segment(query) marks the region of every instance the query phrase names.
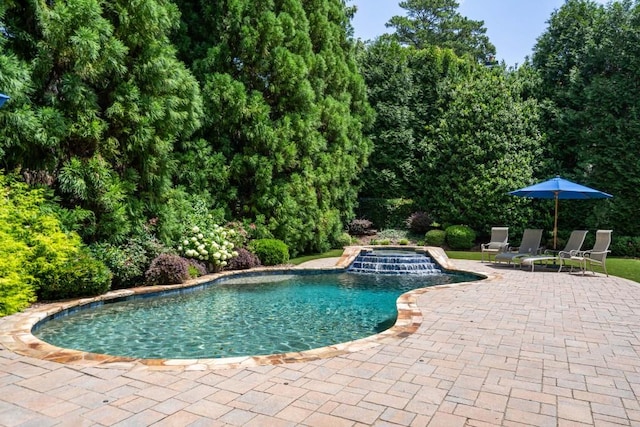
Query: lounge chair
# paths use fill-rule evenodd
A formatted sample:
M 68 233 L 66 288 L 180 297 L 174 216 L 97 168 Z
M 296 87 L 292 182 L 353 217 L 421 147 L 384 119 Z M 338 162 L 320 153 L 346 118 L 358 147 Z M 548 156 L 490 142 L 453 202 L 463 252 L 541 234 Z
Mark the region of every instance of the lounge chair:
M 491 261 L 490 256 L 492 254 L 496 254 L 507 251 L 508 247 L 508 227 L 492 227 L 491 232 L 490 242 L 481 244 L 481 262 L 484 262 L 484 254 L 487 253 L 487 259 L 489 263 Z
M 593 249 L 585 251 L 571 251 L 569 254 L 559 258 L 562 263 L 567 263 L 571 261 L 577 262 L 583 275 L 589 267 L 595 276 L 594 265 L 598 265 L 602 267 L 607 277 L 608 277 L 608 273 L 606 269 L 606 259 L 607 255 L 610 251 L 608 248 L 610 247 L 612 230 L 596 230 L 596 240 Z
M 506 261 L 508 264 L 512 262 L 516 264 L 520 263 L 521 259 L 540 253 L 540 246 L 543 230 L 541 229 L 525 229 L 523 235 L 520 246 L 513 248 L 509 248 L 510 252 L 503 252 L 496 255 L 494 259 L 496 263 L 499 262 Z
M 524 258 L 521 261 L 521 265 L 528 266 L 526 265 L 531 265 L 531 271 L 534 271 L 535 262 L 546 262 L 553 261 L 555 264 L 559 257 L 569 258 L 572 251 L 579 251 L 581 248 L 588 230 L 573 230 L 564 248 L 560 251 L 546 250 L 543 254 Z M 558 271 L 561 271 L 562 267 L 562 263 L 561 262 Z

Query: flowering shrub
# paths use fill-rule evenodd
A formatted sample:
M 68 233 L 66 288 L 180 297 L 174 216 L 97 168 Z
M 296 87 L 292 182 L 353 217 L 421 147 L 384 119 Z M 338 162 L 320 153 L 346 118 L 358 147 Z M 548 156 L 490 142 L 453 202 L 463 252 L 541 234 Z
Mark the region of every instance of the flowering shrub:
M 225 266 L 231 258 L 239 254 L 233 250 L 234 244 L 230 241 L 235 235 L 235 231 L 227 229 L 218 225 L 213 225 L 211 231 L 202 230 L 197 226 L 193 227 L 189 236 L 186 236 L 177 250 L 186 257 L 202 261 L 208 263 L 211 271 L 218 271 Z

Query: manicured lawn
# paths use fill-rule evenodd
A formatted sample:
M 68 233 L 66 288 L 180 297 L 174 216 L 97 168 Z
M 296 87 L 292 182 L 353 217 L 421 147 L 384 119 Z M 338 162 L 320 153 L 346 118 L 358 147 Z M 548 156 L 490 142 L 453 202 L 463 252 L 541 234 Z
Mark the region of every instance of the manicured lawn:
M 608 258 L 606 263 L 608 272 L 611 275 L 620 277 L 635 281 L 640 283 L 640 259 L 620 258 Z M 447 255 L 452 259 L 480 260 L 480 252 L 446 251 Z M 597 269 L 596 269 L 596 271 L 602 271 Z
M 304 262 L 309 261 L 316 259 L 335 257 L 339 257 L 343 254 L 343 249 L 336 249 L 320 254 L 318 254 L 303 256 L 291 259 L 289 263 L 296 265 L 298 265 Z
M 620 277 L 635 281 L 640 283 L 640 259 L 612 258 L 607 258 L 607 269 L 609 274 Z
M 618 258 L 607 258 L 607 269 L 610 275 L 621 277 L 640 283 L 640 259 Z M 315 259 L 341 256 L 343 251 L 341 249 L 337 249 L 321 254 L 305 256 L 292 259 L 290 263 L 297 265 L 307 261 Z M 452 259 L 480 260 L 481 253 L 474 251 L 446 251 L 447 255 Z

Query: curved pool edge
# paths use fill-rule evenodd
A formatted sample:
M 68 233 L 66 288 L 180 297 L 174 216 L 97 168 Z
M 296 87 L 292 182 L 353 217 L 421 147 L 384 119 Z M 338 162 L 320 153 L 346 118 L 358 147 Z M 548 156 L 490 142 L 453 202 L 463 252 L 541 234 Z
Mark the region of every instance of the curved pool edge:
M 303 267 L 271 268 L 259 268 L 248 270 L 223 272 L 203 276 L 178 285 L 141 287 L 112 291 L 96 297 L 75 299 L 44 304 L 37 304 L 24 311 L 0 319 L 0 346 L 16 354 L 42 360 L 83 367 L 101 367 L 125 369 L 186 370 L 203 370 L 226 369 L 305 362 L 361 351 L 393 341 L 407 337 L 417 331 L 422 323 L 422 313 L 417 304 L 417 297 L 426 293 L 449 288 L 455 288 L 484 282 L 495 278 L 485 272 L 480 272 L 457 269 L 441 248 L 419 247 L 418 250 L 426 250 L 446 270 L 471 273 L 484 278 L 478 281 L 442 285 L 412 290 L 399 296 L 396 302 L 398 314 L 396 322 L 392 327 L 380 333 L 356 340 L 299 352 L 254 356 L 201 359 L 147 359 L 99 354 L 57 347 L 39 339 L 32 334 L 33 328 L 40 322 L 47 318 L 65 310 L 115 299 L 196 287 L 226 276 L 233 276 L 251 273 L 274 272 L 286 272 L 307 268 Z M 310 270 L 345 270 L 361 250 L 369 247 L 352 246 L 347 248 L 333 266 L 327 266 Z

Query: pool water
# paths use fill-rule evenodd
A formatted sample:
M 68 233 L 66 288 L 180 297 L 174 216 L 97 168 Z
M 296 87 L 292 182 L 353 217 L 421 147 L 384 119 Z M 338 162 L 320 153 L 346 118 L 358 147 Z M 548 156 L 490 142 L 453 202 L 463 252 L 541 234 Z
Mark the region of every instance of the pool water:
M 271 354 L 302 351 L 367 337 L 393 326 L 397 314 L 396 298 L 409 290 L 442 284 L 474 280 L 474 276 L 457 273 L 433 276 L 398 276 L 334 273 L 308 274 L 266 275 L 219 280 L 202 290 L 179 295 L 163 296 L 107 304 L 96 308 L 85 309 L 38 324 L 33 333 L 42 340 L 57 346 L 96 353 L 143 358 L 213 358 Z

